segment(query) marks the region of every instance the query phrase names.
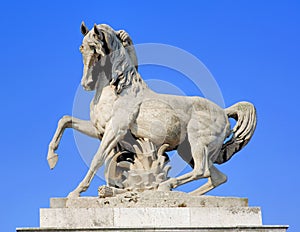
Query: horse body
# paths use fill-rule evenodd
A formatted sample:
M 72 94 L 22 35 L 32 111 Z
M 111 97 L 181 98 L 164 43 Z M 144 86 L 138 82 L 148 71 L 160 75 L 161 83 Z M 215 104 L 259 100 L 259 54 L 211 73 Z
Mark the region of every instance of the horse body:
M 94 99 L 91 104 L 91 120 L 95 127 L 100 131 L 106 131 L 106 125 L 112 124 L 112 129 L 116 136 L 123 131 L 123 137 L 128 130 L 135 138 L 147 138 L 151 141 L 158 147 L 164 144 L 169 144 L 168 151 L 176 149 L 183 143 L 188 141 L 188 143 L 193 150 L 198 149 L 194 147 L 207 147 L 207 164 L 198 172 L 202 173 L 207 166 L 209 161 L 214 162 L 220 151 L 225 139 L 230 133 L 230 125 L 225 111 L 215 104 L 203 98 L 168 95 L 156 93 L 144 86 L 139 86 L 139 92 L 135 93 L 131 90 L 137 88 L 138 83 L 128 87 L 119 97 L 115 92 L 115 88 L 109 85 L 102 90 L 102 94 L 99 101 L 94 105 Z M 195 164 L 195 159 L 192 153 L 187 151 L 178 154 L 189 163 Z M 108 154 L 102 160 L 107 160 Z
M 95 104 L 93 99 L 91 105 L 90 117 L 93 124 L 99 131 L 105 131 L 105 127 L 110 120 L 114 120 L 116 125 L 123 124 L 120 122 L 127 118 L 126 127 L 122 130 L 129 130 L 131 134 L 138 138 L 148 138 L 157 146 L 164 144 L 169 144 L 168 150 L 174 150 L 186 139 L 188 127 L 190 131 L 194 130 L 197 134 L 205 137 L 207 141 L 207 145 L 213 144 L 213 147 L 221 142 L 222 145 L 224 140 L 230 133 L 230 125 L 227 116 L 222 108 L 206 99 L 198 97 L 191 97 L 159 94 L 145 87 L 133 98 L 131 94 L 131 87 L 120 97 L 115 93 L 115 89 L 108 85 L 102 90 L 102 94 L 99 101 Z M 136 115 L 134 112 L 138 112 Z
M 185 139 L 187 135 L 191 133 L 198 137 L 203 136 L 208 140 L 207 136 L 212 136 L 206 144 L 210 144 L 215 138 L 219 138 L 221 135 L 222 144 L 228 132 L 223 130 L 228 125 L 228 118 L 225 116 L 224 111 L 214 104 L 198 97 L 188 97 L 159 94 L 153 94 L 153 96 L 144 98 L 140 106 L 140 110 L 135 122 L 130 130 L 137 138 L 148 138 L 158 146 L 165 143 L 170 145 L 169 150 L 176 149 Z
M 158 147 L 164 144 L 169 144 L 168 150 L 177 149 L 178 153 L 194 170 L 176 178 L 171 178 L 160 184 L 159 190 L 169 190 L 190 181 L 202 178 L 208 178 L 208 182 L 199 188 L 192 192 L 192 194 L 204 194 L 227 180 L 226 176 L 215 167 L 214 163 L 220 164 L 227 161 L 247 144 L 254 132 L 256 124 L 256 118 L 255 109 L 251 103 L 243 102 L 235 105 L 224 110 L 212 102 L 204 98 L 168 95 L 156 93 L 147 87 L 134 66 L 132 59 L 116 35 L 114 30 L 106 25 L 95 26 L 90 32 L 83 24 L 81 30 L 85 36 L 81 48 L 84 60 L 84 72 L 81 84 L 87 90 L 96 89 L 96 94 L 90 105 L 90 122 L 68 117 L 62 119 L 52 141 L 49 146 L 48 160 L 51 168 L 55 166 L 58 157 L 54 152 L 57 148 L 64 129 L 71 127 L 91 136 L 102 139 L 101 144 L 91 163 L 89 171 L 83 180 L 74 191 L 70 193 L 68 197 L 77 197 L 89 187 L 91 181 L 99 167 L 110 160 L 114 154 L 114 149 L 127 141 L 126 135 L 131 135 L 132 138 L 147 138 Z M 232 138 L 224 144 L 225 139 L 231 134 L 228 116 L 237 120 Z M 107 53 L 104 59 L 103 52 Z

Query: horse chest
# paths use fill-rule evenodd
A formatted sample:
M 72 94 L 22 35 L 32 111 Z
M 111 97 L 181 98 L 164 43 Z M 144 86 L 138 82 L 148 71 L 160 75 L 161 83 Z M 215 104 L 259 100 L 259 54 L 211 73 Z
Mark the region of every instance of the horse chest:
M 108 89 L 104 88 L 101 96 L 98 102 L 94 103 L 92 100 L 90 114 L 91 121 L 100 131 L 103 130 L 104 132 L 107 122 L 112 118 L 113 112 L 113 105 L 116 98 L 116 97 L 112 92 L 110 88 Z

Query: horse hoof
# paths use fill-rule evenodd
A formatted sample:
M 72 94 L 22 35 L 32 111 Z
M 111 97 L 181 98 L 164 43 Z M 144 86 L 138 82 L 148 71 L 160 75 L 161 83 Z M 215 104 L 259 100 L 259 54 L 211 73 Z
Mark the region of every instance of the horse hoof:
M 167 192 L 171 191 L 170 187 L 167 185 L 159 185 L 158 190 L 157 188 L 158 191 Z
M 110 197 L 114 196 L 114 193 L 112 188 L 108 186 L 103 185 L 105 186 L 100 186 L 98 189 L 98 196 L 101 198 Z
M 49 169 L 53 169 L 56 165 L 58 160 L 58 156 L 57 154 L 53 152 L 49 152 L 48 155 L 47 159 L 49 167 L 51 168 Z
M 80 194 L 78 192 L 72 191 L 74 192 L 70 192 L 67 197 L 68 198 L 76 198 L 80 197 Z
M 160 185 L 159 183 L 158 190 L 158 191 L 162 191 L 165 192 L 171 191 L 173 185 L 172 182 L 173 182 L 172 179 L 170 179 L 166 181 L 161 183 Z

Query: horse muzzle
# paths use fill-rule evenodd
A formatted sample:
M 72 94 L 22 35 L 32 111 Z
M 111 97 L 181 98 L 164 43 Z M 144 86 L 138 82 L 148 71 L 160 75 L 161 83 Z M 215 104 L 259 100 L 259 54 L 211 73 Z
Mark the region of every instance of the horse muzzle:
M 88 74 L 84 74 L 81 81 L 81 84 L 84 89 L 84 90 L 89 91 L 90 91 L 94 90 L 95 86 L 95 84 L 92 78 L 92 77 L 91 73 L 86 73 Z

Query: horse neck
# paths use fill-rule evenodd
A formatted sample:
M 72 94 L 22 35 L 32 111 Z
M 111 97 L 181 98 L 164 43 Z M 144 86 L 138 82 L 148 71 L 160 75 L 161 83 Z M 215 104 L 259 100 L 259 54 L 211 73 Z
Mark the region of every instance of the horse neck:
M 96 91 L 95 95 L 93 99 L 93 103 L 96 105 L 99 101 L 101 97 L 103 90 L 103 89 L 109 85 L 109 81 L 105 78 L 104 79 L 97 83 L 96 87 Z
M 131 79 L 131 84 L 126 86 L 123 90 L 122 89 L 121 95 L 131 95 L 137 97 L 135 96 L 140 95 L 142 94 L 146 91 L 151 91 L 147 85 L 143 80 L 140 75 L 137 71 L 135 71 L 137 76 L 132 80 Z

